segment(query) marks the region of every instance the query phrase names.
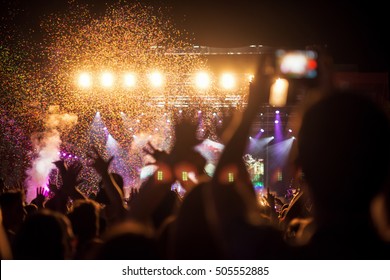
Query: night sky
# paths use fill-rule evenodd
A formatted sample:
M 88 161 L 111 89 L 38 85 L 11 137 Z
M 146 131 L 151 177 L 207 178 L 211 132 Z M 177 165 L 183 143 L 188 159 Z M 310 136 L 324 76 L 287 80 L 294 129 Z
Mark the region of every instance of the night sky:
M 384 1 L 279 1 L 243 0 L 239 1 L 225 0 L 211 0 L 185 1 L 170 0 L 164 1 L 148 0 L 141 3 L 165 8 L 178 28 L 186 31 L 193 35 L 197 44 L 212 47 L 241 47 L 256 44 L 274 47 L 299 48 L 314 44 L 326 46 L 338 64 L 357 64 L 360 71 L 389 71 L 388 41 L 386 27 L 388 12 Z M 48 13 L 60 11 L 66 7 L 67 0 L 21 0 L 9 1 L 1 0 L 0 10 L 3 28 L 7 28 L 10 22 L 21 28 L 36 28 L 39 35 L 38 24 L 41 17 Z M 97 14 L 104 12 L 105 7 L 120 0 L 95 1 L 91 0 L 74 0 L 77 2 L 90 4 Z

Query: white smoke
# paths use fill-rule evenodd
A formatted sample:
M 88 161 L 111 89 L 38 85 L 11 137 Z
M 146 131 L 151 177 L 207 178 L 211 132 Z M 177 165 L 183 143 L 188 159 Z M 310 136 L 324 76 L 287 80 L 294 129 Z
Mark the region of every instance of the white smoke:
M 27 176 L 26 183 L 27 188 L 26 201 L 29 203 L 36 197 L 36 189 L 39 187 L 44 187 L 48 185 L 49 177 L 50 174 L 55 167 L 54 162 L 60 159 L 60 150 L 61 142 L 60 131 L 70 128 L 77 124 L 77 116 L 70 114 L 60 114 L 58 106 L 51 106 L 49 109 L 49 113 L 46 118 L 45 123 L 45 132 L 34 133 L 31 138 L 34 154 L 34 158 L 29 169 L 26 172 Z

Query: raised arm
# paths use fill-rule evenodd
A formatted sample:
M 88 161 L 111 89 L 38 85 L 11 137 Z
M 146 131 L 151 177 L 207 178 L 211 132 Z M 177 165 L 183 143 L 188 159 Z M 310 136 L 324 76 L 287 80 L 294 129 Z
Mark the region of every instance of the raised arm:
M 172 159 L 167 152 L 157 149 L 149 142 L 143 151 L 152 156 L 155 160 L 154 164 L 157 168 L 153 175 L 146 180 L 141 186 L 137 195 L 131 202 L 130 207 L 130 217 L 147 225 L 152 225 L 152 215 L 162 201 L 165 196 L 170 190 L 172 185 L 176 179 L 173 173 L 172 163 Z
M 267 101 L 269 95 L 271 80 L 269 76 L 264 71 L 266 57 L 262 57 L 259 63 L 259 69 L 254 80 L 251 82 L 248 97 L 247 105 L 243 112 L 237 112 L 233 118 L 230 125 L 223 134 L 226 142 L 224 150 L 222 152 L 213 177 L 213 186 L 227 185 L 234 182 L 236 189 L 248 206 L 257 208 L 257 204 L 254 189 L 251 183 L 250 178 L 243 160 L 243 157 L 248 144 L 250 130 L 254 119 L 262 104 Z
M 124 199 L 123 194 L 120 188 L 117 184 L 115 180 L 112 176 L 109 171 L 109 167 L 114 157 L 110 157 L 108 160 L 104 160 L 95 147 L 93 148 L 94 154 L 89 156 L 93 159 L 92 166 L 102 178 L 102 186 L 103 190 L 106 194 L 109 202 L 105 207 L 109 222 L 114 222 L 119 221 L 125 218 L 127 213 L 127 210 L 124 203 Z
M 66 215 L 68 211 L 67 205 L 69 198 L 74 199 L 85 199 L 87 198 L 76 188 L 82 181 L 78 178 L 82 167 L 81 163 L 78 162 L 68 166 L 63 160 L 59 160 L 54 163 L 59 170 L 62 181 L 62 185 L 54 192 L 54 196 L 48 200 L 44 203 L 45 208 L 49 208 L 52 210 L 58 211 Z M 53 187 L 50 188 L 53 189 Z

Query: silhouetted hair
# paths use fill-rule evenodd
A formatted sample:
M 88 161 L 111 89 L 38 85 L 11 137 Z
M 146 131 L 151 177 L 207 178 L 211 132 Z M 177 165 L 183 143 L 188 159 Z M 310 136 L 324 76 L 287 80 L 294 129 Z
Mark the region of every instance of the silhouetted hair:
M 310 191 L 316 204 L 321 203 L 321 207 L 327 207 L 330 203 L 334 206 L 340 205 L 346 208 L 356 205 L 366 207 L 371 200 L 383 186 L 390 163 L 390 131 L 389 118 L 385 111 L 371 99 L 357 92 L 335 92 L 321 100 L 308 109 L 303 118 L 298 140 L 299 159 L 306 179 L 310 187 Z
M 158 253 L 155 239 L 153 235 L 147 231 L 147 229 L 141 224 L 135 222 L 127 221 L 115 225 L 109 228 L 103 237 L 103 243 L 96 255 L 96 259 L 101 260 L 132 260 L 136 259 L 139 260 L 158 259 Z
M 36 213 L 29 215 L 26 219 L 20 230 L 16 235 L 13 248 L 13 253 L 14 259 L 25 260 L 33 259 L 38 260 L 57 260 L 68 259 L 72 257 L 71 240 L 73 237 L 69 220 L 64 214 L 47 209 L 41 209 Z

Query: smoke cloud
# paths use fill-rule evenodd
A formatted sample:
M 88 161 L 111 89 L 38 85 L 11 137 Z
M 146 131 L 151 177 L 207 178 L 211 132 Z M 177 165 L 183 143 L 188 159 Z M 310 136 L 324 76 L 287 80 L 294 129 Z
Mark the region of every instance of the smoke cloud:
M 60 151 L 61 141 L 60 132 L 71 128 L 77 124 L 77 116 L 72 114 L 59 114 L 59 106 L 51 106 L 45 121 L 45 131 L 32 134 L 31 138 L 34 154 L 31 166 L 26 172 L 27 176 L 26 183 L 27 189 L 26 200 L 29 204 L 35 197 L 37 187 L 47 187 L 49 180 L 49 175 L 55 167 L 54 162 L 60 159 Z

